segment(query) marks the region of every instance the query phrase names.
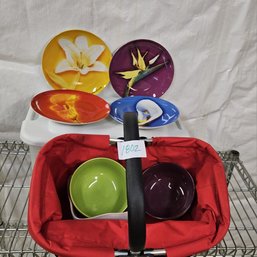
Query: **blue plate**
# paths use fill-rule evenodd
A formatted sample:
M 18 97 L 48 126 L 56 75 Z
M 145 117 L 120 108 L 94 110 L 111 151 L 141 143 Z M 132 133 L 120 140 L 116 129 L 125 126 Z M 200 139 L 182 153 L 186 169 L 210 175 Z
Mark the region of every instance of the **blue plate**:
M 143 129 L 160 127 L 174 122 L 178 119 L 179 115 L 179 111 L 177 107 L 173 104 L 165 100 L 159 98 L 143 96 L 130 96 L 132 97 L 127 97 L 119 99 L 113 102 L 110 107 L 111 107 L 110 116 L 115 120 L 123 124 L 123 116 L 125 112 L 137 112 L 138 116 L 138 123 L 139 127 Z

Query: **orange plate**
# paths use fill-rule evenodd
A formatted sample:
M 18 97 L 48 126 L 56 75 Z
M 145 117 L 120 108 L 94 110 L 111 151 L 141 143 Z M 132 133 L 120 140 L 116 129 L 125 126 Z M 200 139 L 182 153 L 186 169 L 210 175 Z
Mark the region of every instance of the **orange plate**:
M 32 98 L 31 105 L 35 112 L 45 117 L 60 123 L 62 123 L 74 125 L 78 125 L 96 122 L 103 119 L 107 117 L 110 111 L 110 107 L 108 103 L 104 100 L 98 96 L 88 93 L 80 91 L 74 90 L 49 90 L 51 91 L 42 92 Z
M 55 36 L 47 45 L 44 50 L 42 58 L 42 67 L 45 78 L 53 89 L 67 89 L 78 90 L 90 93 L 97 94 L 103 90 L 109 84 L 109 67 L 112 56 L 110 50 L 103 40 L 89 32 L 81 30 L 68 30 L 70 31 L 65 31 Z

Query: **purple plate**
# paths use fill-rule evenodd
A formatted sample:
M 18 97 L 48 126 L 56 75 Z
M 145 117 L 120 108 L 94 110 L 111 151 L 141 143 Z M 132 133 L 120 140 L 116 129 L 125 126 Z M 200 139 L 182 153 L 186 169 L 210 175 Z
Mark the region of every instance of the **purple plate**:
M 193 201 L 195 192 L 195 184 L 193 179 L 189 172 L 180 166 L 176 164 L 172 163 L 161 163 L 152 166 L 144 171 L 143 176 L 144 185 L 145 205 L 145 209 L 146 213 L 152 217 L 159 219 L 176 219 L 182 216 L 187 212 L 191 205 Z
M 160 44 L 150 40 L 143 39 L 139 40 L 136 40 L 129 42 L 118 49 L 115 53 L 112 59 L 109 70 L 110 80 L 115 91 L 122 97 L 133 95 L 159 97 L 163 95 L 171 85 L 174 75 L 174 66 L 173 61 L 168 51 Z

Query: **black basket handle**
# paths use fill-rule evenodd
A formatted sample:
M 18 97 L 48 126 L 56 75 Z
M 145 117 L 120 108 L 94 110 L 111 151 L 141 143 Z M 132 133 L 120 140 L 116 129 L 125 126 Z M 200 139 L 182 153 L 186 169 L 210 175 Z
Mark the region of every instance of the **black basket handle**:
M 146 237 L 145 211 L 144 206 L 144 201 L 143 184 L 142 173 L 141 158 L 132 158 L 126 160 L 126 171 L 127 191 L 128 213 L 128 224 L 129 242 L 130 252 L 133 254 L 137 254 L 141 253 L 144 249 Z M 139 135 L 137 114 L 134 112 L 126 112 L 123 117 L 124 135 L 124 141 L 139 140 Z

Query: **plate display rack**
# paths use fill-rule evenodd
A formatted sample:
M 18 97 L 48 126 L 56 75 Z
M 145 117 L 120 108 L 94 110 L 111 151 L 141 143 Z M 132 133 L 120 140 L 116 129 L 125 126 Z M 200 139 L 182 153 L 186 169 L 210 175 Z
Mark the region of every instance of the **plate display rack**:
M 27 230 L 27 209 L 28 197 L 31 173 L 31 160 L 29 150 L 29 146 L 19 141 L 0 141 L 0 256 L 5 257 L 53 257 L 56 256 L 46 251 L 34 242 Z M 229 230 L 223 240 L 216 246 L 205 252 L 196 254 L 196 256 L 250 256 L 257 257 L 257 187 L 248 172 L 240 158 L 239 152 L 233 150 L 227 151 L 218 151 L 225 167 L 228 185 L 231 213 L 231 222 Z

